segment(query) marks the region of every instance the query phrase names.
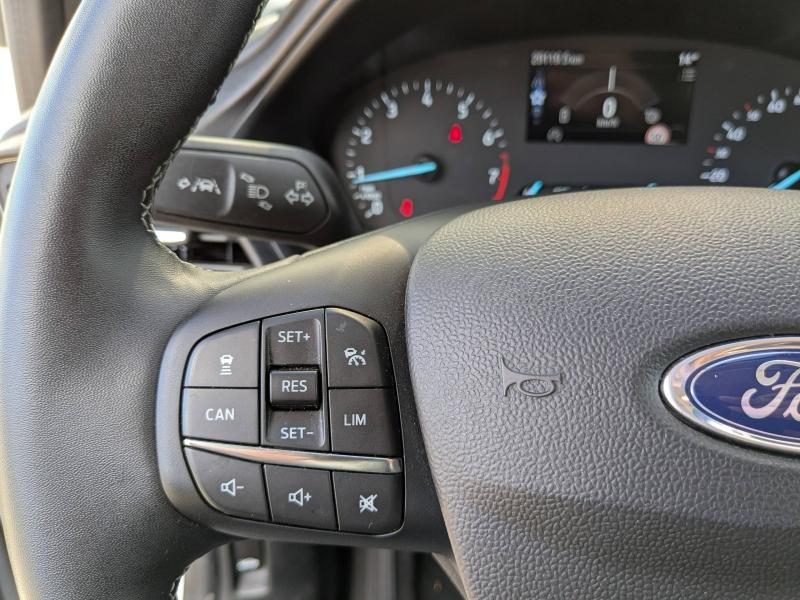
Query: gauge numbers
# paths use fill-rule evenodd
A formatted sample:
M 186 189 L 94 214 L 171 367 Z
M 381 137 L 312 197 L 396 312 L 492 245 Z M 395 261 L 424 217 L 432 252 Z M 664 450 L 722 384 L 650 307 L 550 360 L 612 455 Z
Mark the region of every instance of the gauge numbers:
M 432 77 L 401 81 L 380 91 L 360 108 L 352 119 L 340 162 L 344 167 L 344 176 L 357 212 L 367 225 L 376 227 L 440 209 L 478 201 L 500 201 L 506 197 L 510 170 L 510 161 L 504 129 L 491 107 L 476 93 L 451 82 Z

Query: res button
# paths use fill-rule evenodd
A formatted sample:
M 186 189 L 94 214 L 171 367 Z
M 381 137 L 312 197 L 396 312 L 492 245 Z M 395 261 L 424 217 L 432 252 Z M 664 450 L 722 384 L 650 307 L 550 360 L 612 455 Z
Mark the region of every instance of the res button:
M 319 393 L 318 384 L 319 376 L 317 370 L 276 370 L 271 372 L 269 376 L 270 386 L 270 402 L 273 407 L 279 407 L 291 409 L 310 409 L 317 408 L 319 404 Z

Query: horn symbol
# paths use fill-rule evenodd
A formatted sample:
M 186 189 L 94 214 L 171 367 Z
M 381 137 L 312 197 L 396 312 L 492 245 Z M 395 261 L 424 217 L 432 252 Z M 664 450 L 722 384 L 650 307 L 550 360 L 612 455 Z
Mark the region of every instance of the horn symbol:
M 514 387 L 525 396 L 537 398 L 547 396 L 555 392 L 561 381 L 561 375 L 551 375 L 547 374 L 541 375 L 536 375 L 517 372 L 509 368 L 505 363 L 504 359 L 500 358 L 500 362 L 502 378 L 502 385 L 503 395 L 507 397 L 510 390 Z M 524 382 L 535 382 L 541 385 L 541 390 L 537 391 L 533 391 L 523 388 Z

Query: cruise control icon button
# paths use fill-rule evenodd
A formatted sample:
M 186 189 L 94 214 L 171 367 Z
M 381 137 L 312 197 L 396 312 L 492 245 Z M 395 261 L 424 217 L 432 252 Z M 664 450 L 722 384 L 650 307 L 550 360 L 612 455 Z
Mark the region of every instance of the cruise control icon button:
M 391 364 L 386 337 L 382 327 L 373 320 L 353 312 L 340 309 L 325 309 L 328 364 L 328 385 L 333 388 L 354 388 L 387 387 L 391 385 Z

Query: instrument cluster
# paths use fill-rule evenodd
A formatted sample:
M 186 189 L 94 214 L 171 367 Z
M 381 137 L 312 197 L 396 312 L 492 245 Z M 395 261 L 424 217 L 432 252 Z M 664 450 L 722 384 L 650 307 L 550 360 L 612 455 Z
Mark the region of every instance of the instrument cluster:
M 787 133 L 800 127 L 800 62 L 743 48 L 680 40 L 628 38 L 572 38 L 509 43 L 442 54 L 387 73 L 360 89 L 347 103 L 331 149 L 334 164 L 364 225 L 372 229 L 447 207 L 471 203 L 494 203 L 520 198 L 597 188 L 678 185 L 735 185 L 788 189 L 800 186 L 800 150 Z

